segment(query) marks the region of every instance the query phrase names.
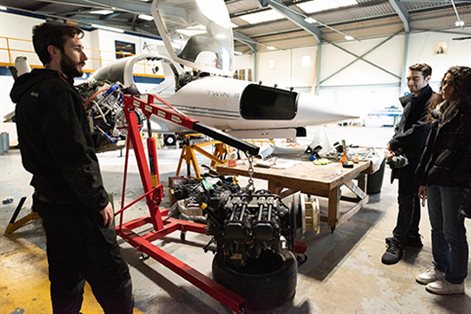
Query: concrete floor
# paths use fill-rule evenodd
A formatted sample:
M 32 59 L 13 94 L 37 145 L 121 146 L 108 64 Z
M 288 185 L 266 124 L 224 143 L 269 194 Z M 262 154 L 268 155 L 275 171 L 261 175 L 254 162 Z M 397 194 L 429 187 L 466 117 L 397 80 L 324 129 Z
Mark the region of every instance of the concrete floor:
M 389 172 L 387 169 L 381 194 L 370 196 L 370 202 L 347 222 L 337 227 L 333 234 L 326 225 L 322 225 L 320 235 L 307 235 L 308 251 L 308 261 L 299 267 L 297 290 L 294 300 L 265 313 L 471 313 L 471 299 L 467 294 L 456 296 L 438 296 L 427 293 L 422 285 L 416 284 L 414 277 L 431 265 L 431 252 L 430 229 L 426 209 L 422 210 L 421 230 L 424 245 L 422 249 L 406 250 L 404 259 L 396 265 L 388 266 L 382 264 L 380 260 L 385 248 L 384 238 L 390 235 L 396 219 L 396 184 L 389 184 Z M 0 313 L 50 313 L 45 252 L 45 240 L 40 221 L 35 220 L 6 237 L 3 233 L 20 198 L 27 195 L 26 209 L 30 207 L 32 190 L 29 186 L 30 176 L 22 169 L 19 150 L 11 150 L 7 155 L 0 155 L 0 199 L 13 198 L 13 203 L 0 206 Z M 153 259 L 141 261 L 139 252 L 120 239 L 123 254 L 130 266 L 136 302 L 136 313 L 231 313 L 228 309 Z M 186 244 L 182 244 L 177 233 L 160 242 L 157 245 L 210 277 L 212 253 L 204 253 L 201 248 L 210 239 L 204 235 L 188 235 Z M 119 152 L 109 152 L 98 155 L 107 189 L 115 195 L 115 202 L 120 199 L 124 159 L 119 157 Z M 344 128 L 329 127 L 328 132 L 338 138 L 355 136 L 347 142 L 373 146 L 377 143 L 386 143 L 391 133 L 388 129 Z M 167 178 L 174 175 L 179 154 L 178 149 L 159 150 L 159 166 L 162 182 L 167 182 Z M 134 160 L 130 158 L 130 172 L 128 179 L 126 197 L 129 201 L 141 195 L 141 186 Z M 83 308 L 83 313 L 101 313 L 88 289 Z M 139 216 L 147 214 L 147 209 L 141 201 L 134 207 L 130 216 Z M 465 281 L 467 293 L 471 295 L 471 279 Z M 467 219 L 466 225 L 470 229 L 471 223 Z M 260 186 L 266 183 L 256 182 Z M 29 211 L 24 209 L 23 215 Z

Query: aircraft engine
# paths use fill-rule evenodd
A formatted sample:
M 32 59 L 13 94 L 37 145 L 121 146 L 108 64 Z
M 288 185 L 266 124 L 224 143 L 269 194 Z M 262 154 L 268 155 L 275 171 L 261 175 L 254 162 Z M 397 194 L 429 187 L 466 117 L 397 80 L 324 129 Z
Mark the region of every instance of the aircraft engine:
M 112 84 L 102 81 L 88 81 L 76 87 L 83 101 L 84 106 L 87 113 L 92 137 L 95 143 L 96 151 L 100 152 L 117 149 L 124 147 L 127 129 L 126 123 L 123 110 L 123 100 L 122 85 L 118 82 Z M 139 126 L 142 126 L 143 115 L 136 111 Z

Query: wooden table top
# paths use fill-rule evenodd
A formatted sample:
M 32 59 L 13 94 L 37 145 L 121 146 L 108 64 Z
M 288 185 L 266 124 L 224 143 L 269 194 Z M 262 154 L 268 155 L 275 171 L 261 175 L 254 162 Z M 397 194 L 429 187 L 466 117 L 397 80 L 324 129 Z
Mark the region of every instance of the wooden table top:
M 371 166 L 371 161 L 361 161 L 352 168 L 343 168 L 340 162 L 335 162 L 325 165 L 316 165 L 311 161 L 295 161 L 298 163 L 288 169 L 264 168 L 255 166 L 253 176 L 255 178 L 263 179 L 271 181 L 275 181 L 286 187 L 301 190 L 311 189 L 310 187 L 316 186 L 323 189 L 331 189 L 340 185 L 344 182 L 354 178 L 363 172 L 367 172 Z M 230 167 L 226 164 L 217 166 L 217 172 L 226 175 L 239 175 L 248 176 L 248 164 L 247 160 L 239 160 L 236 167 Z M 305 185 L 309 185 L 308 189 Z

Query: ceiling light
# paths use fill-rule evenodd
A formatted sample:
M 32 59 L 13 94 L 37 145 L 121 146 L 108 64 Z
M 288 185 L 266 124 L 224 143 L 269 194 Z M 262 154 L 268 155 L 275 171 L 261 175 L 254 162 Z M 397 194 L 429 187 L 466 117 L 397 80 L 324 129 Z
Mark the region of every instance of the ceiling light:
M 313 24 L 317 22 L 317 20 L 311 17 L 307 17 L 303 20 L 308 23 Z
M 454 2 L 454 0 L 451 0 L 451 3 L 453 7 L 457 20 L 455 23 L 455 26 L 458 27 L 463 28 L 464 24 L 464 21 L 462 21 L 459 15 L 458 11 Z
M 239 56 L 243 55 L 243 53 L 239 51 L 234 51 L 234 55 Z
M 0 10 L 3 11 L 7 11 L 8 8 L 4 6 L 0 6 Z
M 139 14 L 138 17 L 140 19 L 148 21 L 153 21 L 153 17 L 149 15 L 145 14 Z
M 300 8 L 305 12 L 310 14 L 310 13 L 323 11 L 336 8 L 354 5 L 358 4 L 357 0 L 316 0 L 314 1 L 309 1 L 301 3 L 296 5 Z
M 105 30 L 117 32 L 122 33 L 124 33 L 124 30 L 112 27 L 105 26 L 96 24 L 91 24 L 92 27 Z
M 273 10 L 268 10 L 262 11 L 260 12 L 252 13 L 240 16 L 238 17 L 251 24 L 256 24 L 264 22 L 282 19 L 286 18 L 285 17 L 285 16 L 277 11 Z
M 350 35 L 346 35 L 344 36 L 345 40 L 351 41 L 354 40 L 354 39 L 355 38 Z
M 277 48 L 273 46 L 267 46 L 266 48 L 271 51 L 278 49 Z
M 93 10 L 95 11 L 90 11 L 90 14 L 105 15 L 107 15 L 112 13 L 115 11 L 109 10 Z

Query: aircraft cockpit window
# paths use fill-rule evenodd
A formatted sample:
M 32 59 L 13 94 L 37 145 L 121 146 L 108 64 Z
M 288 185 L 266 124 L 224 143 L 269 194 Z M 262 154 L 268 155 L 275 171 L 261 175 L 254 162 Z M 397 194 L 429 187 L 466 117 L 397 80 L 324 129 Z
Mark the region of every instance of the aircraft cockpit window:
M 270 120 L 291 120 L 296 116 L 297 110 L 297 105 L 298 93 L 256 84 L 249 84 L 244 90 L 241 96 L 240 103 L 240 110 L 241 116 L 245 119 Z
M 232 30 L 227 8 L 222 0 L 154 0 L 152 7 L 154 19 L 157 26 L 172 59 L 177 62 L 203 72 L 228 75 L 232 74 L 234 48 Z

